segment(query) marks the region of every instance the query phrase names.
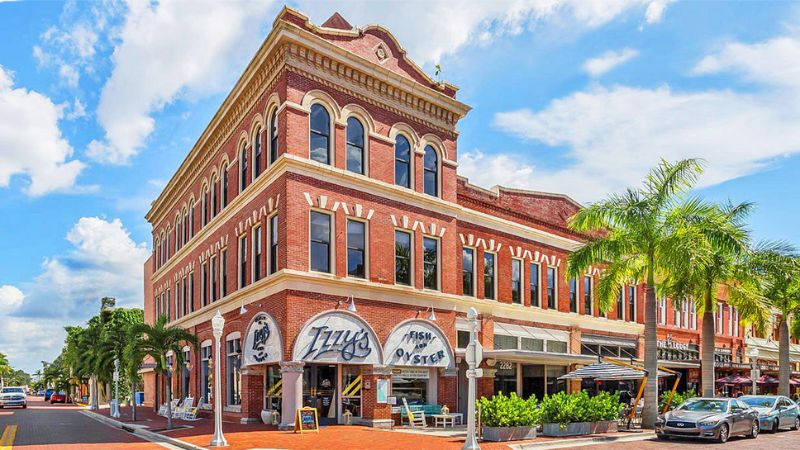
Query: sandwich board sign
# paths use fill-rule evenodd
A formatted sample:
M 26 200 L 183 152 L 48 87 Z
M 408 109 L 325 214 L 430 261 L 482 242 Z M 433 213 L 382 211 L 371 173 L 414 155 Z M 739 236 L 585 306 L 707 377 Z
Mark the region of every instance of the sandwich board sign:
M 299 430 L 300 434 L 307 432 L 319 432 L 319 426 L 317 412 L 316 408 L 308 407 L 304 407 L 297 410 L 297 415 L 295 421 L 294 431 L 296 434 Z

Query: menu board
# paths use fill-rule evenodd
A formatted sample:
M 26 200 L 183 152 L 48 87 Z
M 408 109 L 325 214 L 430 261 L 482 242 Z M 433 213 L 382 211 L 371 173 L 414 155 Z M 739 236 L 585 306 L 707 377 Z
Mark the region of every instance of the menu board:
M 319 426 L 318 422 L 317 411 L 315 408 L 308 407 L 304 407 L 297 410 L 297 414 L 295 422 L 294 432 L 300 432 L 301 434 L 305 432 L 319 432 Z

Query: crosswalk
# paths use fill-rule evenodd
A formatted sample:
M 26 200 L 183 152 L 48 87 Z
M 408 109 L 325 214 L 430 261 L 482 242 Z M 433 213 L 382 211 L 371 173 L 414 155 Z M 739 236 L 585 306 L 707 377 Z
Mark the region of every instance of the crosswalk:
M 0 438 L 0 450 L 12 450 L 17 431 L 17 425 L 7 425 L 4 430 Z

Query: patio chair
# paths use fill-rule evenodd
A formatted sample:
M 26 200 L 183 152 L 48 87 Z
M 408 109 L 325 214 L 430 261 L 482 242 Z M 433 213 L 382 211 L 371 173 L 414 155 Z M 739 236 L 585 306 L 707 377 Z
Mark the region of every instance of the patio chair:
M 181 405 L 173 410 L 172 418 L 182 418 L 186 410 L 194 405 L 194 397 L 186 397 Z
M 177 408 L 180 401 L 180 399 L 173 399 L 170 403 L 171 409 L 173 412 Z M 160 413 L 158 414 L 166 417 L 168 410 L 165 403 L 164 408 L 164 412 L 162 413 L 164 414 Z
M 411 411 L 407 402 L 405 398 L 402 399 L 406 415 L 412 428 L 419 426 L 422 427 L 426 427 L 427 425 L 424 411 L 420 411 L 414 412 Z
M 157 414 L 160 416 L 164 416 L 166 415 L 167 407 L 166 403 L 160 405 L 159 409 Z
M 197 417 L 199 413 L 203 406 L 203 402 L 201 400 L 196 407 L 189 407 L 183 412 L 182 420 L 187 421 L 196 421 L 201 419 Z

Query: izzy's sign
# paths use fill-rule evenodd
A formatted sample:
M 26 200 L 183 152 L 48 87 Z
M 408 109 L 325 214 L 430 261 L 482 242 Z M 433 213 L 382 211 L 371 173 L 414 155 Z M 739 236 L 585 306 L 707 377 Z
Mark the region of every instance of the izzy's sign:
M 311 362 L 320 362 L 360 364 L 380 364 L 381 358 L 381 351 L 379 343 L 370 328 L 357 316 L 343 312 L 337 311 L 319 315 L 306 324 L 298 336 L 293 355 L 295 360 Z
M 441 367 L 454 367 L 452 352 L 443 334 L 434 324 L 421 320 L 412 320 L 402 324 L 394 330 L 387 340 L 385 347 L 386 357 L 384 364 L 398 366 Z
M 244 354 L 244 362 L 246 366 L 257 364 L 275 363 L 281 361 L 282 348 L 279 330 L 276 323 L 272 317 L 265 313 L 259 313 L 253 319 L 249 327 L 245 341 Z

